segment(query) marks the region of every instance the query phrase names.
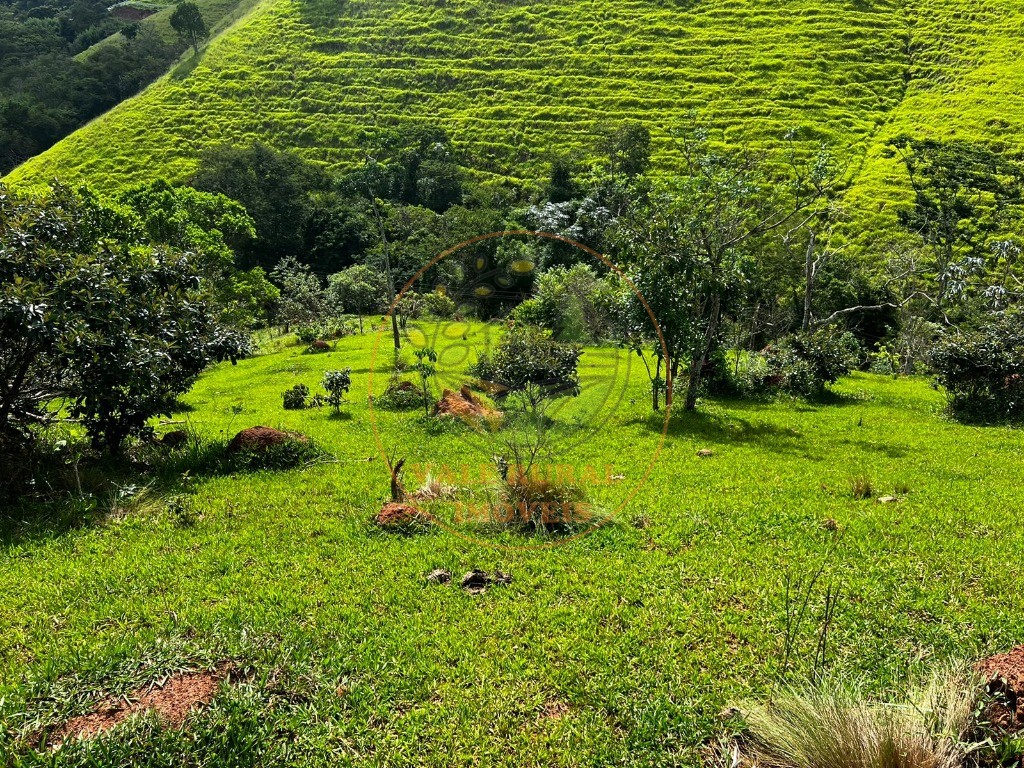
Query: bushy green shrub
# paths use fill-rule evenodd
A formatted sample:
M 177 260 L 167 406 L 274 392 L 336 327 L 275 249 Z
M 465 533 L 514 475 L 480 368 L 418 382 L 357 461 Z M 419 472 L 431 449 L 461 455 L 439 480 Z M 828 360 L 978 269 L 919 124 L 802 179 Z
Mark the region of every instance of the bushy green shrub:
M 300 326 L 296 330 L 296 336 L 299 342 L 308 346 L 318 340 L 323 338 L 326 334 L 326 328 L 319 324 L 309 324 Z
M 310 393 L 307 386 L 300 383 L 287 390 L 283 394 L 283 405 L 284 409 L 295 410 L 307 408 L 307 399 Z
M 1020 314 L 1000 314 L 975 330 L 949 330 L 939 341 L 932 355 L 932 364 L 936 372 L 938 383 L 946 390 L 951 412 L 957 419 L 974 422 L 991 422 L 1021 419 L 1024 415 L 1024 320 Z
M 475 362 L 470 365 L 467 369 L 467 373 L 478 380 L 487 382 L 494 381 L 495 371 L 494 365 L 489 354 L 485 352 L 480 354 Z
M 401 379 L 397 373 L 392 376 L 384 393 L 374 400 L 375 406 L 386 410 L 400 411 L 417 409 L 422 406 L 423 399 L 422 394 L 413 382 Z
M 504 333 L 495 349 L 491 362 L 493 370 L 491 379 L 513 391 L 522 391 L 532 386 L 540 387 L 550 392 L 579 394 L 578 362 L 582 351 L 579 346 L 561 343 L 553 339 L 549 333 L 538 327 L 515 324 Z
M 442 319 L 450 319 L 454 317 L 458 308 L 455 303 L 450 297 L 443 293 L 436 291 L 421 296 L 424 311 L 430 315 Z
M 840 333 L 830 329 L 826 329 L 811 333 L 790 335 L 762 351 L 760 365 L 756 362 L 749 368 L 744 383 L 744 388 L 753 393 L 783 392 L 804 397 L 817 397 L 823 394 L 828 384 L 833 383 L 856 366 L 859 359 L 860 349 L 855 338 L 848 332 Z

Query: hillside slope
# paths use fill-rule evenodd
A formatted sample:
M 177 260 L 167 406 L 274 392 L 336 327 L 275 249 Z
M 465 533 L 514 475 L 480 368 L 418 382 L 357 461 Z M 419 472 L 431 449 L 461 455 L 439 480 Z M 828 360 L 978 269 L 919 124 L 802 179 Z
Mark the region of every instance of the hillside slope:
M 671 128 L 685 124 L 692 113 L 724 129 L 730 141 L 777 142 L 793 127 L 804 142 L 826 142 L 847 157 L 856 180 L 848 198 L 851 208 L 876 216 L 899 197 L 897 169 L 880 154 L 885 139 L 903 131 L 1015 140 L 1022 135 L 1024 67 L 1013 59 L 1024 21 L 1024 1 L 1012 0 L 937 2 L 933 0 L 828 2 L 824 0 L 756 1 L 556 0 L 510 3 L 493 0 L 437 0 L 429 5 L 403 0 L 266 0 L 194 60 L 14 172 L 10 182 L 41 182 L 58 175 L 106 189 L 157 174 L 182 180 L 193 170 L 201 150 L 224 142 L 245 143 L 259 139 L 333 167 L 354 160 L 359 133 L 402 123 L 437 123 L 446 128 L 477 168 L 517 178 L 537 178 L 551 151 L 590 150 L 595 126 L 603 120 L 638 119 L 653 130 L 656 166 L 671 168 Z

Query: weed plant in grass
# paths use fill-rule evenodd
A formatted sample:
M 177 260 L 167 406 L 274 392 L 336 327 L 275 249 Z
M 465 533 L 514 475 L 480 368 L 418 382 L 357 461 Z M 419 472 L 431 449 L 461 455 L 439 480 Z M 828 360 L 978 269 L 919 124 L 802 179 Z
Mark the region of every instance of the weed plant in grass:
M 822 570 L 808 596 L 807 616 L 820 614 L 830 587 L 829 673 L 863 679 L 865 694 L 885 700 L 902 696 L 910 672 L 948 658 L 974 658 L 1024 642 L 1024 597 L 1016 564 L 1024 560 L 1017 467 L 1024 458 L 1024 435 L 1015 429 L 957 425 L 941 415 L 946 400 L 926 380 L 857 373 L 834 384 L 833 402 L 704 400 L 696 414 L 673 414 L 662 445 L 662 416 L 651 414 L 647 375 L 635 366 L 597 432 L 567 449 L 559 461 L 603 468 L 610 481 L 585 486 L 593 503 L 613 511 L 627 484 L 636 485 L 626 506 L 594 532 L 539 550 L 530 530 L 498 530 L 484 543 L 437 525 L 415 536 L 394 536 L 371 522 L 389 496 L 389 472 L 379 446 L 413 466 L 478 464 L 473 431 L 458 424 L 432 435 L 421 413 L 370 409 L 371 370 L 388 361 L 370 333 L 345 337 L 328 354 L 303 356 L 301 347 L 276 338 L 263 355 L 211 369 L 183 399 L 188 410 L 177 415 L 209 445 L 223 444 L 241 428 L 260 425 L 306 434 L 332 458 L 290 469 L 227 473 L 190 472 L 189 461 L 167 468 L 152 492 L 161 503 L 111 517 L 91 516 L 72 527 L 29 526 L 31 509 L 4 510 L 0 569 L 0 751 L 13 765 L 485 765 L 701 765 L 702 744 L 723 726 L 718 714 L 729 702 L 766 699 L 777 686 L 785 641 L 791 648 L 789 680 L 807 675 L 819 640 L 810 620 L 786 640 L 785 579 Z M 169 672 L 226 659 L 252 670 L 251 682 L 222 688 L 210 709 L 192 714 L 183 730 L 164 730 L 144 717 L 92 742 L 39 751 L 32 734 Z M 327 371 L 351 367 L 350 420 L 332 419 L 332 408 L 284 411 L 280 393 L 299 383 L 315 388 Z M 580 361 L 581 395 L 551 417 L 564 425 L 606 392 L 592 383 L 619 349 L 586 348 Z M 476 595 L 425 580 L 436 569 L 511 573 L 511 584 Z M 422 324 L 443 369 L 451 344 L 481 344 L 489 329 L 469 323 L 450 339 Z M 879 489 L 911 488 L 893 504 L 852 498 L 848 479 L 861 474 Z M 191 504 L 183 523 L 165 510 L 168 497 Z M 386 371 L 371 377 L 377 395 L 389 384 Z M 433 476 L 465 495 L 465 482 Z M 645 482 L 640 482 L 660 444 L 661 452 Z

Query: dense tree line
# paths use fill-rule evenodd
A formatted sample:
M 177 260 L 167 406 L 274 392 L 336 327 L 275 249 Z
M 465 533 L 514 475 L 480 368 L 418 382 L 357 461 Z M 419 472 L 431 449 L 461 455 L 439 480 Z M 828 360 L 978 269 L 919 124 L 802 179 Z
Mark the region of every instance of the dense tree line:
M 191 18 L 181 44 L 168 44 L 148 26 L 122 22 L 109 13 L 106 2 L 87 0 L 45 2 L 41 0 L 3 0 L 0 4 L 0 176 L 146 86 L 164 72 L 187 45 L 198 45 L 201 18 Z M 81 58 L 77 55 L 113 34 L 114 39 Z M 182 3 L 196 10 L 193 3 Z

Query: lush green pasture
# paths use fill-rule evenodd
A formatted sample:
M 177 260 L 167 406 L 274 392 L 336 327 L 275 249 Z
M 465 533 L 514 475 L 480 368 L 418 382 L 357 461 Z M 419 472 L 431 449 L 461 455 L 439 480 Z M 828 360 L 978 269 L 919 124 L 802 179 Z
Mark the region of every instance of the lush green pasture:
M 66 530 L 27 524 L 6 529 L 0 567 L 0 748 L 10 765 L 609 765 L 696 765 L 700 743 L 724 726 L 718 714 L 729 703 L 769 693 L 779 680 L 786 614 L 785 584 L 823 569 L 814 589 L 792 589 L 791 607 L 809 593 L 809 614 L 818 615 L 829 584 L 840 597 L 829 640 L 829 665 L 882 691 L 896 687 L 923 664 L 1024 642 L 1024 598 L 1019 587 L 1024 538 L 1018 518 L 1024 437 L 1015 430 L 959 427 L 942 418 L 943 397 L 926 382 L 858 374 L 841 381 L 831 403 L 704 401 L 697 416 L 673 416 L 650 479 L 637 483 L 662 439 L 662 421 L 650 413 L 642 369 L 614 349 L 585 352 L 584 394 L 556 415 L 556 433 L 587 437 L 565 442 L 555 459 L 610 467 L 624 478 L 590 489 L 608 513 L 628 486 L 633 497 L 603 528 L 570 542 L 460 527 L 500 549 L 439 529 L 411 535 L 380 532 L 370 521 L 389 492 L 373 424 L 386 451 L 413 461 L 457 464 L 480 456 L 479 436 L 463 428 L 441 432 L 415 413 L 371 415 L 366 404 L 375 335 L 342 339 L 330 354 L 306 355 L 286 340 L 271 341 L 267 355 L 214 369 L 202 378 L 176 416 L 213 442 L 255 423 L 302 431 L 331 453 L 334 461 L 292 471 L 210 476 L 194 471 L 187 483 L 161 481 L 142 501 L 121 503 L 123 513 Z M 181 731 L 161 731 L 152 720 L 134 720 L 104 739 L 37 754 L 26 741 L 39 727 L 88 710 L 101 695 L 123 692 L 175 669 L 210 663 L 232 657 L 251 672 Z M 279 393 L 298 381 L 315 388 L 324 369 L 353 367 L 352 403 L 339 418 L 329 410 L 283 411 Z M 421 329 L 440 351 L 441 383 L 457 383 L 463 357 L 484 347 L 490 327 L 426 325 Z M 455 585 L 428 585 L 424 574 L 443 566 L 458 576 L 474 567 L 511 572 L 514 582 L 472 597 Z M 811 616 L 795 636 L 795 677 L 807 675 L 818 627 Z M 901 490 L 893 504 L 852 498 L 853 476 L 869 476 L 879 496 Z M 162 499 L 184 493 L 202 517 L 182 526 Z M 589 434 L 583 413 L 601 414 L 601 429 Z
M 875 237 L 904 196 L 903 171 L 882 153 L 886 142 L 899 133 L 1020 142 L 1024 75 L 1016 50 L 1024 9 L 1018 0 L 936 2 L 752 2 L 748 0 L 677 2 L 582 0 L 512 4 L 487 0 L 458 0 L 430 5 L 406 0 L 265 0 L 194 60 L 190 60 L 136 98 L 124 103 L 8 176 L 12 183 L 41 183 L 58 176 L 108 189 L 159 174 L 175 180 L 188 178 L 202 149 L 224 143 L 269 142 L 336 169 L 358 159 L 359 135 L 395 125 L 439 124 L 447 129 L 474 168 L 515 179 L 536 180 L 545 173 L 550 152 L 593 152 L 596 124 L 606 120 L 639 119 L 652 128 L 656 169 L 671 171 L 675 151 L 670 131 L 690 123 L 692 115 L 723 131 L 727 142 L 777 145 L 792 128 L 805 148 L 827 143 L 847 162 L 852 190 L 845 207 Z

